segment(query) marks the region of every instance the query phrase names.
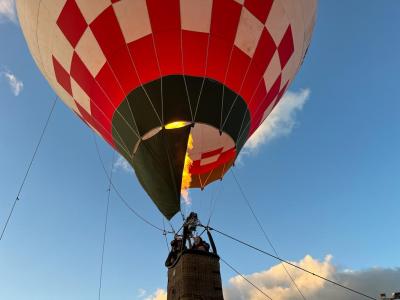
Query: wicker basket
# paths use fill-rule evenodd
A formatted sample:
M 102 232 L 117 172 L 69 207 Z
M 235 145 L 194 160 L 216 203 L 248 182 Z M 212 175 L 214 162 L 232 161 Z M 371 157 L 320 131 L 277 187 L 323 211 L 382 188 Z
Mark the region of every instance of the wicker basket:
M 168 300 L 223 300 L 223 296 L 220 272 L 219 257 L 215 254 L 202 251 L 189 250 L 184 252 L 177 260 L 175 264 L 168 269 Z

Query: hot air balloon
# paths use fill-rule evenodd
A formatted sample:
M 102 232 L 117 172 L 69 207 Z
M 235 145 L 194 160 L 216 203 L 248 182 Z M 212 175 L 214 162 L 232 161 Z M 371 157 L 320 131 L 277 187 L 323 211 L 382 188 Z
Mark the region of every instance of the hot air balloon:
M 52 87 L 64 102 L 77 116 L 120 153 L 132 166 L 141 184 L 163 215 L 170 220 L 179 210 L 181 193 L 190 188 L 203 188 L 213 181 L 221 179 L 232 165 L 245 143 L 279 102 L 301 65 L 310 41 L 316 13 L 316 0 L 70 0 L 16 0 L 20 23 L 32 55 L 41 71 Z
M 142 186 L 164 216 L 170 220 L 180 209 L 181 194 L 186 197 L 188 188 L 204 188 L 213 181 L 221 179 L 232 165 L 246 142 L 279 102 L 302 63 L 309 46 L 316 15 L 316 0 L 16 0 L 20 23 L 32 55 L 41 71 L 57 94 L 76 115 L 121 154 L 132 166 Z M 222 294 L 206 288 L 220 281 L 218 258 L 199 257 L 195 259 L 181 260 L 180 273 L 170 272 L 171 278 L 188 278 L 181 270 L 190 270 L 189 266 L 202 265 L 204 270 L 196 273 L 197 279 L 177 287 L 172 283 L 168 290 L 170 299 L 193 299 L 181 297 L 184 285 L 189 290 L 200 289 L 199 293 L 209 299 L 222 299 Z M 211 275 L 207 277 L 199 273 L 208 271 Z M 197 281 L 202 283 L 194 286 Z

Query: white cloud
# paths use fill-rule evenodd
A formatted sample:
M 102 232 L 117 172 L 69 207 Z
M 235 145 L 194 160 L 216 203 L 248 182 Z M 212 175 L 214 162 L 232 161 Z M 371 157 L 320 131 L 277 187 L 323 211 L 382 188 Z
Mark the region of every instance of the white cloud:
M 23 89 L 24 83 L 16 77 L 16 75 L 15 75 L 9 71 L 2 71 L 0 74 L 1 76 L 5 78 L 11 89 L 14 95 L 17 96 L 20 94 Z
M 400 289 L 400 268 L 387 269 L 379 268 L 373 268 L 357 271 L 347 269 L 338 271 L 332 262 L 332 256 L 328 255 L 321 261 L 308 255 L 298 262 L 294 262 L 294 264 L 314 272 L 329 279 L 364 293 L 372 297 L 379 298 L 379 294 L 384 292 L 388 295 Z M 279 263 L 271 268 L 245 276 L 249 280 L 257 286 L 274 300 L 296 300 L 300 298 L 297 290 L 292 284 L 285 271 Z M 307 299 L 312 299 L 335 300 L 339 299 L 354 300 L 360 300 L 362 297 L 340 288 L 295 268 L 289 266 L 287 267 L 295 282 Z M 264 300 L 265 296 L 260 293 L 240 276 L 235 276 L 228 281 L 228 285 L 224 287 L 224 300 Z M 158 289 L 155 293 L 144 300 L 167 300 L 167 294 L 165 290 Z
M 328 255 L 322 262 L 308 255 L 296 264 L 304 268 L 371 296 L 378 298 L 381 292 L 390 293 L 400 288 L 398 284 L 400 281 L 400 268 L 394 269 L 385 269 L 375 268 L 359 271 L 346 270 L 342 271 L 338 271 L 332 263 L 332 257 Z M 283 268 L 279 264 L 266 270 L 245 276 L 272 298 L 275 300 L 292 300 L 299 299 L 298 292 L 291 282 Z M 307 299 L 317 299 L 332 300 L 337 299 L 356 300 L 363 299 L 360 296 L 332 285 L 314 276 L 288 266 L 288 269 L 294 279 L 296 284 L 300 289 Z M 264 299 L 266 297 L 249 285 L 243 278 L 237 276 L 229 279 L 229 284 L 224 290 L 225 300 L 241 300 L 245 299 L 254 300 Z
M 15 0 L 0 0 L 0 22 L 11 21 L 15 23 L 17 22 L 15 6 Z
M 296 113 L 301 110 L 311 94 L 309 89 L 305 89 L 298 92 L 287 91 L 283 97 L 271 113 L 245 144 L 242 152 L 246 154 L 255 152 L 264 144 L 272 139 L 290 134 L 296 124 Z
M 119 170 L 126 171 L 124 172 L 132 173 L 133 171 L 133 170 L 131 166 L 128 162 L 123 156 L 119 156 L 115 163 L 114 164 L 114 169 Z
M 157 289 L 155 293 L 151 295 L 144 299 L 147 300 L 167 300 L 167 292 L 163 289 Z

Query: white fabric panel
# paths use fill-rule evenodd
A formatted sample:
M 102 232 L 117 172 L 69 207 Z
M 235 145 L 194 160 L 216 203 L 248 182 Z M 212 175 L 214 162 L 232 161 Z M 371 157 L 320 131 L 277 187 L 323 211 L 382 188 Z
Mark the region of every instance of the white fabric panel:
M 77 103 L 81 106 L 90 114 L 91 114 L 90 99 L 89 97 L 76 82 L 72 77 L 71 79 L 71 87 L 72 89 L 73 97 Z
M 52 57 L 54 53 L 58 54 L 57 60 L 63 65 L 67 72 L 69 72 L 71 63 L 72 54 L 73 50 L 56 24 L 56 17 L 43 2 L 40 8 L 38 22 L 37 28 L 38 28 L 36 35 L 38 40 L 39 51 L 41 58 L 42 65 L 41 69 L 48 81 L 56 86 L 58 83 L 55 77 Z M 56 6 L 52 6 L 53 10 Z
M 286 13 L 282 5 L 281 1 L 274 1 L 270 12 L 265 25 L 272 37 L 275 42 L 276 45 L 279 45 L 280 41 L 281 41 L 284 34 L 289 25 L 289 21 L 287 17 Z
M 152 32 L 146 1 L 144 0 L 123 0 L 116 3 L 113 6 L 126 42 L 128 43 L 144 37 Z
M 80 40 L 77 45 L 75 50 L 81 59 L 87 67 L 91 74 L 95 77 L 106 62 L 106 58 L 103 53 L 97 41 L 90 28 L 88 28 L 85 32 Z
M 239 48 L 249 56 L 252 57 L 254 53 L 263 30 L 264 26 L 258 19 L 245 8 L 242 8 L 241 15 L 235 40 L 235 45 Z
M 285 67 L 282 71 L 281 88 L 289 81 L 293 78 L 298 70 L 301 63 L 301 61 L 295 60 L 295 56 L 293 55 L 289 60 L 286 65 Z M 301 50 L 300 48 L 299 52 Z
M 267 92 L 269 91 L 276 80 L 281 73 L 281 68 L 279 56 L 278 51 L 276 51 L 273 56 L 270 63 L 267 68 L 263 76 Z
M 317 5 L 317 1 L 315 0 L 300 0 L 302 3 L 303 18 L 305 26 L 305 28 L 308 28 L 313 21 L 314 18 L 316 14 Z
M 302 0 L 304 8 L 303 10 L 305 29 L 305 44 L 304 51 L 305 52 L 310 42 L 312 34 L 316 19 L 317 5 L 317 0 Z
M 68 73 L 70 69 L 73 52 L 73 48 L 65 37 L 56 23 L 59 16 L 67 1 L 68 0 L 42 0 L 41 5 L 41 10 L 39 18 L 45 20 L 39 22 L 38 37 L 42 30 L 43 34 L 47 36 L 43 42 L 40 38 L 39 44 L 46 69 L 48 69 L 50 74 L 52 74 L 53 70 L 52 56 L 54 55 Z
M 43 65 L 41 59 L 38 45 L 36 37 L 37 22 L 38 16 L 38 12 L 40 0 L 17 0 L 17 8 L 20 24 L 29 47 L 29 49 L 36 63 L 40 69 L 43 69 Z
M 212 8 L 213 0 L 180 0 L 180 6 L 182 29 L 193 31 L 209 33 L 210 31 L 211 20 Z
M 201 153 L 206 153 L 221 148 L 225 149 L 223 151 L 233 148 L 235 144 L 231 137 L 225 133 L 220 134 L 218 129 L 206 124 L 200 123 L 196 123 L 192 129 L 191 132 L 193 139 L 193 149 L 189 149 L 188 152 L 189 156 L 193 161 L 201 159 Z
M 236 2 L 243 5 L 245 0 L 233 0 Z
M 90 24 L 95 19 L 108 7 L 112 4 L 110 0 L 75 0 L 83 15 L 87 23 Z
M 301 63 L 306 46 L 304 41 L 305 31 L 303 16 L 303 5 L 301 1 L 281 0 L 283 6 L 287 15 L 289 20 L 290 20 L 293 37 L 294 47 L 295 51 L 291 59 L 296 66 L 296 71 Z
M 51 14 L 51 15 L 54 19 L 58 18 L 58 17 L 60 14 L 67 1 L 68 0 L 42 0 L 41 5 L 41 6 L 45 6 L 47 9 Z

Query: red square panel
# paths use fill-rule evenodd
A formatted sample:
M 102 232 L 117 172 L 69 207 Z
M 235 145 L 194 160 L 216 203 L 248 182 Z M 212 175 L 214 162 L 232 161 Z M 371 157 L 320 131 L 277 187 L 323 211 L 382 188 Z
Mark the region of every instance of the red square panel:
M 253 57 L 253 61 L 262 71 L 266 70 L 273 56 L 276 51 L 277 47 L 275 43 L 268 30 L 264 27 L 262 34 L 259 41 Z
M 254 93 L 248 105 L 252 120 L 257 113 L 260 106 L 262 102 L 266 98 L 267 94 L 266 88 L 265 85 L 264 80 L 261 80 Z
M 238 47 L 234 47 L 232 54 L 231 60 L 229 65 L 229 69 L 227 75 L 226 82 L 225 82 L 228 87 L 237 93 L 239 93 L 244 80 L 244 77 L 247 72 L 249 65 L 251 59 L 242 51 Z
M 178 30 L 181 28 L 180 21 L 180 0 L 147 0 L 147 6 L 150 18 L 150 20 L 153 32 L 157 32 L 171 30 Z
M 250 66 L 248 71 L 241 91 L 241 95 L 246 102 L 248 104 L 251 99 L 259 85 L 265 80 L 261 79 L 263 78 L 264 71 L 260 69 L 258 63 L 257 65 L 253 59 Z
M 114 74 L 109 64 L 105 64 L 96 77 L 96 80 L 108 97 L 111 100 L 115 107 L 118 107 L 119 105 L 125 97 L 125 95 Z
M 56 78 L 59 84 L 72 96 L 72 92 L 70 75 L 57 60 L 53 55 L 53 65 Z
M 245 0 L 244 6 L 256 17 L 263 23 L 265 23 L 269 14 L 271 7 L 273 3 L 273 0 Z
M 176 30 L 170 31 L 159 32 L 154 35 L 156 51 L 159 60 L 161 71 L 163 76 L 167 75 L 176 74 L 182 74 L 182 63 L 181 40 L 181 31 Z
M 136 67 L 137 72 L 140 78 L 142 84 L 146 83 L 160 77 L 160 71 L 157 62 L 157 58 L 153 41 L 153 35 L 148 35 L 140 39 L 136 40 L 128 45 L 130 53 Z
M 112 5 L 104 11 L 89 25 L 104 54 L 106 58 L 110 58 L 115 52 L 121 48 L 126 45 L 126 43 L 117 18 L 114 11 Z
M 224 81 L 228 66 L 230 54 L 232 50 L 233 44 L 227 42 L 222 38 L 215 36 L 210 35 L 210 41 L 208 53 L 207 70 L 207 77 L 209 77 L 219 81 L 220 82 Z
M 282 69 L 285 67 L 290 58 L 294 52 L 294 46 L 293 37 L 292 33 L 291 26 L 289 25 L 278 47 L 278 51 Z
M 67 1 L 57 21 L 58 26 L 73 47 L 75 47 L 79 41 L 88 26 L 79 8 L 74 0 L 67 0 Z
M 182 35 L 183 60 L 185 75 L 201 76 L 200 77 L 205 75 L 205 71 L 207 51 L 209 35 L 205 33 L 182 30 Z
M 230 0 L 214 0 L 213 3 L 212 11 L 211 30 L 211 34 L 221 37 L 229 43 L 233 44 L 236 34 L 241 13 L 242 5 L 234 1 Z

